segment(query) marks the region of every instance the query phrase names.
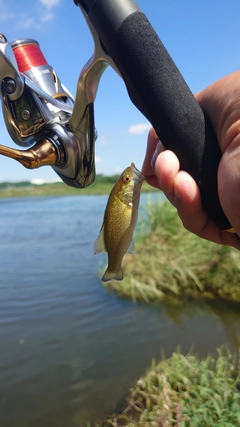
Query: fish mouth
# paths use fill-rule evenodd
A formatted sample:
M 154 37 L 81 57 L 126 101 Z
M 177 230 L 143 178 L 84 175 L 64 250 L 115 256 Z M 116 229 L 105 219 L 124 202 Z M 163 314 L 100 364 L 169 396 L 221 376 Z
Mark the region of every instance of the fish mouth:
M 138 183 L 142 182 L 141 183 L 144 181 L 145 177 L 142 173 L 143 172 L 139 171 L 135 166 L 134 168 L 134 172 L 133 177 L 134 181 L 136 181 Z

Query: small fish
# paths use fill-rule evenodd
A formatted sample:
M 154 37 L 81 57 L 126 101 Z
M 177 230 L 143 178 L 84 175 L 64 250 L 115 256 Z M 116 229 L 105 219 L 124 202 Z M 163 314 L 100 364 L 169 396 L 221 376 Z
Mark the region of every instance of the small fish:
M 135 248 L 132 240 L 133 232 L 137 222 L 141 186 L 145 177 L 135 166 L 133 162 L 129 167 L 125 169 L 114 186 L 109 196 L 100 233 L 94 245 L 94 253 L 107 252 L 108 256 L 108 266 L 102 278 L 102 281 L 108 281 L 113 279 L 118 280 L 123 280 L 123 274 L 121 264 L 125 253 L 136 253 Z

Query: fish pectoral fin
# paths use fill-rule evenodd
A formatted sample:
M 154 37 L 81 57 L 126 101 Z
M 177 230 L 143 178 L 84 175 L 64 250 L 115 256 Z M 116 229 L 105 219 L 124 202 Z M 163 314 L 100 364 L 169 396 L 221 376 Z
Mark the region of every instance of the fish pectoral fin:
M 133 241 L 132 241 L 126 253 L 131 254 L 136 254 L 136 249 Z
M 94 254 L 100 253 L 102 252 L 106 252 L 105 244 L 104 239 L 104 224 L 103 224 L 100 231 L 99 235 L 94 244 Z

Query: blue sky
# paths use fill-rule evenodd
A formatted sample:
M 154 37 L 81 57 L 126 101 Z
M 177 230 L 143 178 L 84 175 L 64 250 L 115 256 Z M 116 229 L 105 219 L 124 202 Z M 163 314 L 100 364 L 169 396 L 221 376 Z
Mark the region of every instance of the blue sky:
M 240 7 L 240 0 L 219 0 L 218 2 L 206 0 L 138 0 L 138 5 L 147 16 L 184 77 L 191 90 L 195 92 L 205 87 L 215 80 L 238 69 L 240 65 L 240 29 L 239 25 Z M 81 13 L 72 0 L 0 0 L 0 31 L 11 41 L 24 38 L 33 38 L 38 41 L 49 64 L 53 66 L 60 79 L 74 96 L 80 70 L 93 53 L 93 44 L 90 32 Z M 148 123 L 144 117 L 129 100 L 124 84 L 118 75 L 109 66 L 101 80 L 95 104 L 95 123 L 98 133 L 96 144 L 96 173 L 111 174 L 119 173 L 132 162 L 141 168 L 146 146 Z M 29 171 L 15 161 L 0 156 L 0 181 L 16 181 L 42 179 L 46 180 L 58 177 L 50 167 Z M 6 128 L 0 112 L 0 144 L 19 148 L 10 140 Z

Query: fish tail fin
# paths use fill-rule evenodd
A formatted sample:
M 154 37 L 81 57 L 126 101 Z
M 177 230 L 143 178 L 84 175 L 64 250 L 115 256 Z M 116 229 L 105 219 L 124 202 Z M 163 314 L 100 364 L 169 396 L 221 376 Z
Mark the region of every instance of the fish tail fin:
M 107 269 L 104 274 L 101 280 L 105 282 L 107 281 L 114 280 L 119 280 L 119 281 L 123 279 L 123 273 L 121 268 L 115 271 L 112 271 L 107 268 Z

